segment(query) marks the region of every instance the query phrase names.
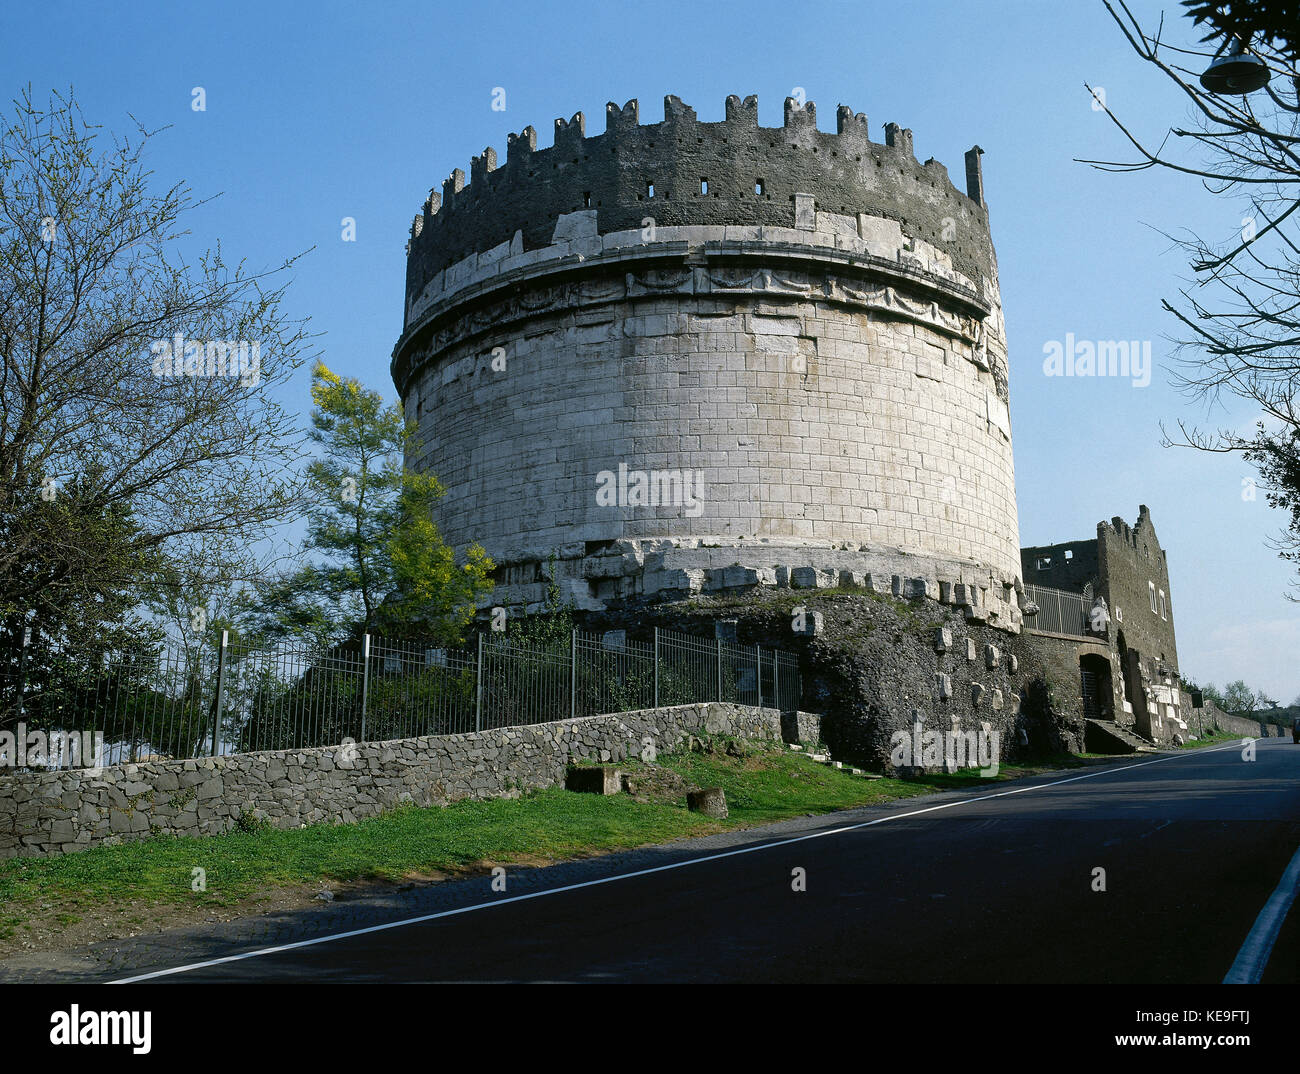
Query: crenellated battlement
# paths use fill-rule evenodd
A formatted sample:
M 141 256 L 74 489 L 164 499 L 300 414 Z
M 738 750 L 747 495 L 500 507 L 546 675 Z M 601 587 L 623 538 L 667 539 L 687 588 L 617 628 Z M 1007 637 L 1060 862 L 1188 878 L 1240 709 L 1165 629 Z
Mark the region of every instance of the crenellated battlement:
M 647 218 L 660 227 L 719 225 L 790 227 L 795 223 L 796 195 L 813 198 L 815 210 L 851 215 L 863 213 L 896 221 L 906 235 L 926 241 L 949 256 L 955 269 L 975 281 L 987 279 L 994 272 L 977 146 L 965 155 L 967 191 L 954 188 L 946 168 L 934 159 L 919 164 L 914 155 L 912 131 L 892 122 L 883 128 L 883 143 L 870 140 L 867 115 L 840 104 L 834 133 L 818 130 L 815 103 L 786 97 L 782 127 L 759 127 L 756 96 L 728 96 L 722 122 L 700 121 L 694 108 L 672 94 L 664 98 L 664 120 L 643 125 L 637 100 L 606 104 L 604 133 L 588 137 L 583 112 L 555 120 L 553 145 L 539 150 L 533 126 L 508 135 L 504 165 L 490 146 L 472 159 L 468 177 L 459 167 L 428 198 L 412 223 L 407 282 L 408 299 L 441 269 L 521 236 L 525 251 L 549 245 L 559 216 L 595 209 L 598 234 L 642 228 Z
M 448 491 L 434 514 L 449 544 L 481 543 L 503 574 L 494 600 L 539 611 L 547 576 L 578 609 L 770 586 L 874 588 L 883 576 L 897 598 L 933 597 L 965 606 L 967 616 L 1015 632 L 1020 572 L 1005 333 L 977 145 L 964 156 L 966 191 L 958 190 L 938 160 L 917 161 L 911 129 L 893 122 L 873 133 L 866 114 L 840 104 L 832 132 L 819 130 L 815 103 L 787 97 L 779 127 L 760 127 L 757 97 L 727 96 L 721 121 L 703 121 L 691 105 L 670 94 L 659 122 L 644 123 L 637 100 L 606 104 L 603 134 L 588 135 L 583 112 L 555 120 L 552 145 L 541 149 L 533 126 L 508 134 L 503 162 L 490 147 L 432 191 L 412 226 L 405 307 L 390 372 L 421 444 L 407 465 L 437 475 Z M 636 480 L 660 492 L 633 495 Z
M 1099 538 L 1112 536 L 1136 556 L 1148 558 L 1154 556 L 1163 562 L 1166 557 L 1155 536 L 1148 505 L 1139 505 L 1139 515 L 1136 523 L 1131 525 L 1121 516 L 1115 516 L 1108 522 L 1103 521 L 1098 523 L 1097 528 Z

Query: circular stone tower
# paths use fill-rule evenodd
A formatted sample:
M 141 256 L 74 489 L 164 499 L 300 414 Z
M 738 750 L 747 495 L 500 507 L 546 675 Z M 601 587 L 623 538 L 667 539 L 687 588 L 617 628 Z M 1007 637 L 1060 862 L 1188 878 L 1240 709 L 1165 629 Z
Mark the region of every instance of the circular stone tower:
M 562 590 L 580 608 L 757 586 L 855 586 L 940 599 L 1005 629 L 1018 630 L 1019 556 L 1004 328 L 977 147 L 966 154 L 966 194 L 954 188 L 943 165 L 914 159 L 911 131 L 888 124 L 883 145 L 869 140 L 866 116 L 841 105 L 835 135 L 817 130 L 815 105 L 786 99 L 783 128 L 759 127 L 756 98 L 728 97 L 724 122 L 699 122 L 693 109 L 669 95 L 661 124 L 639 124 L 637 102 L 607 106 L 605 133 L 587 138 L 582 114 L 555 122 L 554 147 L 538 150 L 533 127 L 510 137 L 504 166 L 490 147 L 442 184 L 415 218 L 409 243 L 404 328 L 392 360 L 392 378 L 422 441 L 409 466 L 434 471 L 448 489 L 436 518 L 450 543 L 481 542 L 499 566 L 493 603 L 531 610 L 543 602 L 547 564 L 553 561 Z

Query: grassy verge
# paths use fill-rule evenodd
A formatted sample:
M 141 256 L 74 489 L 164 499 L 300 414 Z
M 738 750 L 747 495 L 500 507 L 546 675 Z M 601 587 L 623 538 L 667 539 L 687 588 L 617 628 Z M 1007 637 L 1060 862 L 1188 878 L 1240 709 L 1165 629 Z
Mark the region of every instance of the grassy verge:
M 662 755 L 653 767 L 632 761 L 619 765 L 633 781 L 634 794 L 605 797 L 550 789 L 515 799 L 463 802 L 443 808 L 407 808 L 349 825 L 321 825 L 289 830 L 269 828 L 208 838 L 161 837 L 49 859 L 12 859 L 0 863 L 0 940 L 9 951 L 38 933 L 66 932 L 84 916 L 106 921 L 116 907 L 121 928 L 155 926 L 160 908 L 200 916 L 216 907 L 248 907 L 272 889 L 343 883 L 424 881 L 483 872 L 495 865 L 548 863 L 911 797 L 939 790 L 975 787 L 1041 770 L 1007 765 L 991 780 L 972 770 L 909 781 L 861 778 L 779 747 L 712 740 L 702 752 Z M 686 786 L 722 786 L 731 815 L 725 820 L 710 819 L 685 809 Z M 194 870 L 203 870 L 205 890 L 193 891 Z
M 1177 749 L 1186 750 L 1191 750 L 1240 741 L 1246 737 L 1239 733 L 1227 732 L 1218 732 L 1198 738 L 1196 741 L 1185 742 Z

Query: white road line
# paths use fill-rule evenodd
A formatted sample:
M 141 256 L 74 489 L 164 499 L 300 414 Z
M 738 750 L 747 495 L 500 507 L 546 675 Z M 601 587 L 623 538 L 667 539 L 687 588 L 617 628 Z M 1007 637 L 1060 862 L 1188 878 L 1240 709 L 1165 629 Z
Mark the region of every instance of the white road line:
M 1260 980 L 1283 923 L 1300 887 L 1300 848 L 1297 848 L 1278 885 L 1262 909 L 1222 984 L 1257 984 Z
M 367 927 L 160 970 L 109 982 L 113 984 L 129 984 L 383 931 L 445 918 L 557 894 L 658 873 L 844 833 L 945 809 L 1048 788 L 1105 775 L 1111 775 L 1173 760 L 1238 748 L 1238 743 L 1234 742 L 1224 746 L 1172 755 L 1118 768 L 1109 768 L 1047 783 L 1034 785 L 947 803 L 769 843 L 745 847 L 659 866 L 601 878 Z

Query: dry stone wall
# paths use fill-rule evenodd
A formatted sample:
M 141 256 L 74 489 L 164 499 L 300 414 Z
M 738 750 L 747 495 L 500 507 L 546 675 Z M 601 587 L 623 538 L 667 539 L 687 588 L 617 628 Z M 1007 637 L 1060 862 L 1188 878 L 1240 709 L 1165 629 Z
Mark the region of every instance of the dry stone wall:
M 1198 737 L 1211 735 L 1217 732 L 1239 734 L 1246 738 L 1269 737 L 1286 737 L 1290 735 L 1289 727 L 1226 713 L 1210 700 L 1206 699 L 1202 708 L 1194 707 L 1190 691 L 1183 690 L 1180 696 L 1182 721 L 1187 725 L 1184 734 L 1189 733 Z
M 47 856 L 162 835 L 201 836 L 226 833 L 245 815 L 284 828 L 334 822 L 351 823 L 409 803 L 421 806 L 444 805 L 458 800 L 509 797 L 563 783 L 566 766 L 575 761 L 609 762 L 642 755 L 648 742 L 657 752 L 671 750 L 690 734 L 711 733 L 753 739 L 817 741 L 821 735 L 818 716 L 720 703 L 703 703 L 470 733 L 301 750 L 251 753 L 220 757 L 0 776 L 0 857 Z

